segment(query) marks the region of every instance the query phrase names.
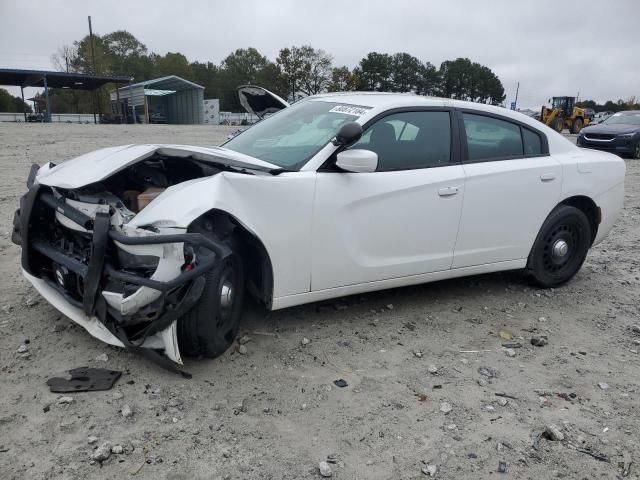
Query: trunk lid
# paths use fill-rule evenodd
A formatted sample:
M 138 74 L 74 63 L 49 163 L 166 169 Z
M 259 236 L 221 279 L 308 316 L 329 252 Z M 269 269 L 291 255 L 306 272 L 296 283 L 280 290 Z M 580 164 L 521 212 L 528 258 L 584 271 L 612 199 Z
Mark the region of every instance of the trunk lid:
M 237 88 L 240 102 L 247 112 L 255 115 L 262 120 L 266 116 L 277 112 L 289 106 L 289 103 L 277 95 L 261 87 L 250 85 L 244 85 Z

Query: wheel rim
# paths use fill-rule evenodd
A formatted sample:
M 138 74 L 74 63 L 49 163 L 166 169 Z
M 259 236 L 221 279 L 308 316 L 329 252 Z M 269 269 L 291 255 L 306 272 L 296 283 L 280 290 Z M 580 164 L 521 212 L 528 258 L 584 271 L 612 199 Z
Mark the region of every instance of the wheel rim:
M 635 152 L 634 156 L 636 159 L 640 159 L 640 139 L 636 144 L 635 148 Z
M 233 312 L 235 304 L 236 294 L 236 273 L 232 267 L 229 265 L 224 269 L 219 282 L 219 308 L 216 326 L 222 329 L 233 319 Z
M 549 273 L 555 276 L 562 276 L 573 267 L 579 251 L 580 233 L 578 226 L 572 223 L 566 223 L 555 226 L 544 238 L 543 261 L 544 269 Z

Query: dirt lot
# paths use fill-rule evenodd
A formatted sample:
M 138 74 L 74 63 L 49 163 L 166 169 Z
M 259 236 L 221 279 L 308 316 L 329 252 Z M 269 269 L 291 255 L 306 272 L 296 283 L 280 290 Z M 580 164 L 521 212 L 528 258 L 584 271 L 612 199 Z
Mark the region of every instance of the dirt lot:
M 610 236 L 591 252 L 582 270 L 571 283 L 557 290 L 534 289 L 519 272 L 479 276 L 382 292 L 268 313 L 250 305 L 240 330 L 250 338 L 243 356 L 233 349 L 217 360 L 189 360 L 185 367 L 194 377 L 187 381 L 125 351 L 100 343 L 54 310 L 31 289 L 19 272 L 19 249 L 10 242 L 11 221 L 31 162 L 60 161 L 101 147 L 129 143 L 189 143 L 203 145 L 218 144 L 232 128 L 152 126 L 36 125 L 0 124 L 0 272 L 0 478 L 319 479 L 318 464 L 330 456 L 334 479 L 428 479 L 430 467 L 442 479 L 514 478 L 525 479 L 640 478 L 640 270 L 640 163 L 628 160 L 626 208 Z M 53 375 L 84 365 L 114 368 L 126 372 L 112 391 L 74 394 L 72 403 L 60 403 L 44 382 Z M 123 448 L 102 463 L 90 461 L 90 454 L 105 441 Z M 565 435 L 560 442 L 537 436 L 551 423 Z M 547 346 L 531 346 L 530 337 L 547 335 Z M 507 356 L 502 343 L 521 343 Z M 343 378 L 349 385 L 340 389 L 332 382 Z M 129 418 L 121 414 L 126 405 L 133 411 Z

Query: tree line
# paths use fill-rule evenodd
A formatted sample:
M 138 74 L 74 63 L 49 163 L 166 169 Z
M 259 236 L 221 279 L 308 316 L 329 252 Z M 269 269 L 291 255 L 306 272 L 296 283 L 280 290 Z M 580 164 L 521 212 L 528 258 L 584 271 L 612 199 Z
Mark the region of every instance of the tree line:
M 24 103 L 20 97 L 15 97 L 10 94 L 6 89 L 0 89 L 0 112 L 21 113 L 26 110 L 27 113 L 32 113 L 32 108 L 28 104 Z
M 575 103 L 577 106 L 585 108 L 590 108 L 597 112 L 615 112 L 627 110 L 640 110 L 640 100 L 635 97 L 637 96 L 632 96 L 626 100 L 618 99 L 616 102 L 609 100 L 604 103 L 600 104 L 593 100 L 586 100 Z
M 51 58 L 56 70 L 107 75 L 129 75 L 137 82 L 169 75 L 177 75 L 205 87 L 205 98 L 220 98 L 222 110 L 241 111 L 235 88 L 243 83 L 262 86 L 291 101 L 310 95 L 331 91 L 359 90 L 389 92 L 414 92 L 425 95 L 431 95 L 499 105 L 505 100 L 504 88 L 498 77 L 487 67 L 463 57 L 443 62 L 439 67 L 404 52 L 393 54 L 370 52 L 353 68 L 334 65 L 333 56 L 327 52 L 307 45 L 282 48 L 273 62 L 254 48 L 240 48 L 231 53 L 219 64 L 211 62 L 189 62 L 184 53 L 170 52 L 163 55 L 148 51 L 147 47 L 128 31 L 118 31 L 103 35 L 93 35 L 94 59 L 91 53 L 91 41 L 89 36 L 59 49 Z M 93 111 L 91 93 L 79 91 L 52 89 L 50 95 L 53 111 L 60 113 L 80 113 Z M 103 111 L 108 107 L 108 92 L 113 86 L 107 86 L 98 91 L 98 100 Z

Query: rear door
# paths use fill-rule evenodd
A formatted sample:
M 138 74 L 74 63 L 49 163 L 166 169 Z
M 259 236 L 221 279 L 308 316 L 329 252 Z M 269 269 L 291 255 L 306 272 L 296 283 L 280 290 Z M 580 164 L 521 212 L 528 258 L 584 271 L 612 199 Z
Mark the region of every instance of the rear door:
M 530 127 L 507 118 L 474 110 L 463 110 L 458 113 L 461 135 L 463 166 L 466 175 L 464 204 L 452 268 L 457 268 L 526 258 L 544 220 L 558 202 L 561 194 L 562 176 L 561 165 L 549 155 L 547 142 L 544 134 Z

